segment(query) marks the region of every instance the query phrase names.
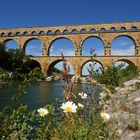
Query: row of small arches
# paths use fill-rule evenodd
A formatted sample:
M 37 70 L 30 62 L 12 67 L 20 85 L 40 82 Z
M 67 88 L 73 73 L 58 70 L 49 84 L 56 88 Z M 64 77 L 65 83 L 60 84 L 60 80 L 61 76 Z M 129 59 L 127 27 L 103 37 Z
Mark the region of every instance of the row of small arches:
M 32 36 L 41 35 L 39 36 L 48 35 L 52 35 L 67 34 L 77 34 L 81 33 L 79 34 L 93 33 L 102 32 L 100 33 L 109 32 L 124 32 L 129 31 L 133 32 L 138 31 L 138 28 L 134 26 L 132 26 L 131 29 L 127 30 L 126 27 L 121 27 L 119 31 L 114 27 L 111 27 L 109 31 L 104 28 L 99 29 L 99 31 L 98 31 L 93 28 L 88 31 L 86 29 L 82 29 L 79 31 L 75 29 L 74 29 L 71 31 L 69 32 L 66 28 L 62 33 L 60 30 L 56 30 L 54 33 L 52 30 L 50 30 L 46 33 L 43 31 L 38 32 L 34 31 L 30 32 L 32 33 L 30 34 L 26 31 L 21 34 L 22 33 L 18 32 L 15 34 L 14 34 L 11 32 L 10 32 L 7 34 L 3 32 L 2 34 L 1 32 L 1 36 L 3 37 L 6 36 L 10 37 L 15 36 Z

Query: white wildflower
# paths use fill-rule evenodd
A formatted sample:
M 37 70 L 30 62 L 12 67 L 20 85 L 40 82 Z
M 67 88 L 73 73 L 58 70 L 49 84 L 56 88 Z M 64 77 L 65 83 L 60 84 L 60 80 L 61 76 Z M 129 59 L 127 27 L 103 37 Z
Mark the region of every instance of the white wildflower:
M 71 101 L 66 101 L 68 102 L 63 103 L 61 107 L 59 107 L 65 111 L 62 112 L 66 112 L 64 113 L 69 112 L 75 113 L 77 108 L 77 105 Z
M 87 94 L 82 92 L 82 93 L 77 94 L 80 96 L 81 96 L 82 99 L 87 99 Z
M 100 99 L 102 99 L 107 95 L 103 92 L 101 92 L 100 95 Z
M 41 108 L 37 110 L 39 113 L 41 117 L 43 117 L 49 113 L 49 111 L 47 109 Z
M 83 109 L 84 107 L 84 105 L 80 103 L 78 103 L 78 107 Z
M 110 119 L 110 115 L 107 113 L 103 112 L 102 111 L 100 115 L 101 117 L 104 121 L 108 121 Z

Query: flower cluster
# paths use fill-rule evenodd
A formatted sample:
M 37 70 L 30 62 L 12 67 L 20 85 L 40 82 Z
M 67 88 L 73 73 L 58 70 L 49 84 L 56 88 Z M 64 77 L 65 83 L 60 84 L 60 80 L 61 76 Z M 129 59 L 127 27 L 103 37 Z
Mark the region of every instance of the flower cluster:
M 107 113 L 103 112 L 102 111 L 100 115 L 101 117 L 104 121 L 108 121 L 110 119 L 110 115 Z
M 77 94 L 83 99 L 87 99 L 87 94 L 82 92 Z
M 84 105 L 80 103 L 78 103 L 78 107 L 82 109 L 84 108 Z
M 41 108 L 37 110 L 39 113 L 41 117 L 43 117 L 49 113 L 49 111 L 47 109 Z
M 66 112 L 64 113 L 69 112 L 75 113 L 77 109 L 77 105 L 71 101 L 66 101 L 68 102 L 63 103 L 61 107 L 59 108 L 63 109 L 63 112 Z
M 68 102 L 62 103 L 62 106 L 60 107 L 63 111 L 65 113 L 71 113 L 69 112 L 75 113 L 76 112 L 78 107 L 81 109 L 85 108 L 84 107 L 84 105 L 80 103 L 77 104 L 77 106 L 74 102 L 70 101 L 66 101 Z M 37 110 L 39 113 L 41 117 L 43 117 L 49 113 L 49 111 L 47 109 L 41 108 Z M 105 112 L 101 112 L 100 115 L 100 116 L 104 121 L 108 121 L 110 119 L 110 115 L 109 114 Z M 77 94 L 80 96 L 81 96 L 82 99 L 86 99 L 87 98 L 87 94 L 82 92 L 82 93 Z M 105 95 L 103 93 L 99 94 L 101 95 L 101 97 Z M 94 111 L 94 108 L 93 109 Z
M 100 99 L 102 99 L 106 97 L 106 94 L 103 92 L 101 92 L 100 95 Z

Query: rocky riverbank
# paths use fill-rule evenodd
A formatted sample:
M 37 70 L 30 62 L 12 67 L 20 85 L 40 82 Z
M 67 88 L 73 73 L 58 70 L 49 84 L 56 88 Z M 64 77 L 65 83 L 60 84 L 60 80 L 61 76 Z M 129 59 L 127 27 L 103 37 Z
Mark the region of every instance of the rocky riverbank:
M 107 100 L 105 99 L 107 94 L 103 93 L 101 95 L 101 100 L 100 105 L 104 111 L 109 113 L 111 115 L 111 119 L 117 124 L 117 127 L 115 135 L 116 135 L 116 139 L 121 140 L 140 140 L 140 80 L 132 80 L 125 82 L 123 87 L 117 87 L 115 88 L 116 92 L 113 94 L 109 95 L 111 99 Z

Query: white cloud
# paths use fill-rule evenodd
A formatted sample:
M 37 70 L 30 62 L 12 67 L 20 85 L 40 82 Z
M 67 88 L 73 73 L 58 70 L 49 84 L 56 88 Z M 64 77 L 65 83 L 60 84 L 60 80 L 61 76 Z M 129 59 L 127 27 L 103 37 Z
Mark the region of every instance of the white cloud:
M 32 49 L 36 49 L 38 47 L 36 46 L 28 46 L 28 48 Z
M 127 42 L 122 42 L 121 41 L 120 46 L 125 46 L 130 44 Z
M 51 50 L 50 52 L 51 56 L 60 56 L 61 54 L 62 52 L 64 56 L 74 56 L 75 55 L 75 51 L 70 49 L 60 49 L 57 51 Z
M 35 46 L 31 45 L 31 46 L 26 47 L 26 53 L 27 55 L 40 56 L 42 55 L 42 48 L 39 46 Z
M 116 49 L 112 49 L 111 54 L 114 55 L 120 55 L 118 56 L 123 55 L 134 55 L 135 53 L 135 51 L 134 46 L 131 46 L 127 49 L 126 50 L 118 49 L 114 50 Z

